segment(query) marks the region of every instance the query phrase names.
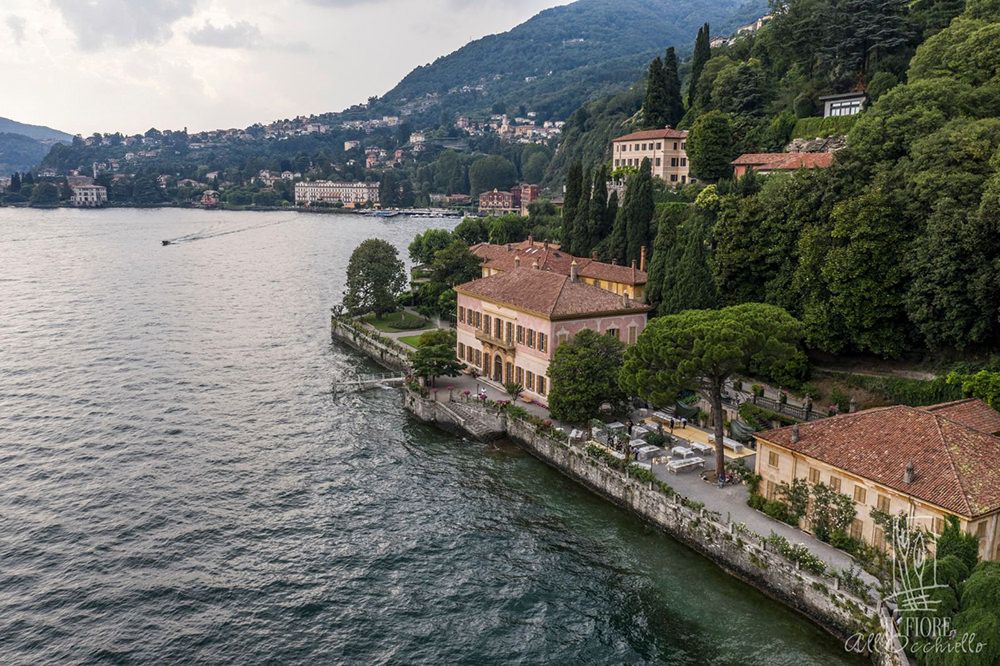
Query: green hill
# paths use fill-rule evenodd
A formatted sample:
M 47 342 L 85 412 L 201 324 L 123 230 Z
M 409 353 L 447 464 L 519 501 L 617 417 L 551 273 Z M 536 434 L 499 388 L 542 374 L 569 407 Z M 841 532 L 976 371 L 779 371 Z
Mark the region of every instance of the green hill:
M 63 132 L 46 127 L 21 123 L 0 116 L 0 175 L 8 175 L 13 172 L 27 170 L 38 164 L 48 153 L 54 143 L 72 142 L 72 136 Z
M 479 39 L 430 64 L 416 68 L 379 101 L 394 106 L 417 105 L 435 113 L 487 111 L 499 104 L 512 111 L 522 106 L 539 113 L 541 117 L 563 119 L 588 100 L 622 89 L 639 78 L 649 60 L 668 46 L 675 46 L 681 54 L 690 51 L 694 35 L 702 24 L 708 21 L 716 34 L 727 34 L 738 25 L 766 14 L 767 0 L 581 0 L 568 5 L 546 10 L 508 32 Z

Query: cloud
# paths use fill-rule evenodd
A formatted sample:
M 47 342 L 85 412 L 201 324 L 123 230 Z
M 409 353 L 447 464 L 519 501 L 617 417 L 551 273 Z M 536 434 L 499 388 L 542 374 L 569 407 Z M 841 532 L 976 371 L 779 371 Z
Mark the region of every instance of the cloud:
M 192 15 L 197 0 L 90 0 L 85 2 L 80 0 L 52 0 L 54 6 L 59 10 L 68 26 L 73 32 L 81 49 L 94 51 L 106 46 L 126 46 L 138 43 L 161 44 L 172 36 L 172 26 L 177 20 Z
M 5 20 L 5 22 L 9 29 L 14 39 L 15 43 L 19 46 L 22 44 L 25 38 L 26 24 L 26 20 L 22 17 L 12 15 L 8 15 Z
M 209 23 L 188 33 L 189 40 L 195 45 L 230 49 L 250 48 L 261 45 L 263 38 L 260 30 L 256 25 L 243 21 L 229 25 L 217 27 Z

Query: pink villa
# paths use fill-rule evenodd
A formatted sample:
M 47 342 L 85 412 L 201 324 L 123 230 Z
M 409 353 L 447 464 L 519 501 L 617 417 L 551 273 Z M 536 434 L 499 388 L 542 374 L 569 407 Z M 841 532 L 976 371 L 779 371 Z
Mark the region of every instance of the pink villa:
M 633 344 L 645 328 L 650 307 L 640 302 L 581 281 L 574 261 L 568 275 L 532 267 L 521 267 L 518 256 L 511 270 L 494 274 L 457 286 L 457 356 L 471 370 L 476 371 L 486 380 L 500 386 L 512 382 L 521 384 L 525 390 L 524 396 L 546 406 L 549 387 L 548 367 L 557 347 L 585 328 L 617 337 L 627 344 Z

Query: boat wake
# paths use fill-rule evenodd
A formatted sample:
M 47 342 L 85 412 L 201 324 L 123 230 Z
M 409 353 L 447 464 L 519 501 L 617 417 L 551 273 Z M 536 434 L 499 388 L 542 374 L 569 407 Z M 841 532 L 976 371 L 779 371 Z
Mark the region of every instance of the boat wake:
M 294 221 L 297 217 L 287 219 L 269 223 L 221 231 L 214 231 L 222 225 L 215 225 L 194 233 L 181 236 L 171 239 L 166 239 L 161 242 L 163 246 L 175 245 L 210 239 L 279 225 Z

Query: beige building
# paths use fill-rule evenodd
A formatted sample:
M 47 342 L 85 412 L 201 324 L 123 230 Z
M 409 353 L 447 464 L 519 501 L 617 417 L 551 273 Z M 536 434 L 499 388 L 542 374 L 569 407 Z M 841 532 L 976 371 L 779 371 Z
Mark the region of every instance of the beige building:
M 801 478 L 812 484 L 822 483 L 853 499 L 858 515 L 850 529 L 851 536 L 884 549 L 888 537 L 870 516 L 873 508 L 892 515 L 905 514 L 913 524 L 938 535 L 944 528 L 946 516 L 957 516 L 963 530 L 979 538 L 981 558 L 1000 561 L 1000 413 L 978 400 L 964 400 L 923 408 L 899 406 L 872 409 L 757 434 L 756 472 L 762 477 L 761 492 L 769 499 L 779 499 L 779 485 Z M 809 529 L 807 517 L 802 527 Z
M 687 131 L 676 130 L 669 127 L 662 129 L 637 132 L 613 139 L 612 151 L 613 167 L 639 167 L 644 159 L 650 159 L 652 170 L 652 175 L 670 184 L 681 185 L 688 183 L 690 179 L 686 149 Z
M 106 187 L 97 185 L 81 185 L 72 188 L 72 204 L 77 207 L 99 207 L 104 205 L 108 200 Z
M 359 182 L 311 181 L 313 182 L 300 182 L 295 184 L 295 199 L 297 205 L 308 205 L 319 202 L 353 204 L 379 204 L 379 183 Z

